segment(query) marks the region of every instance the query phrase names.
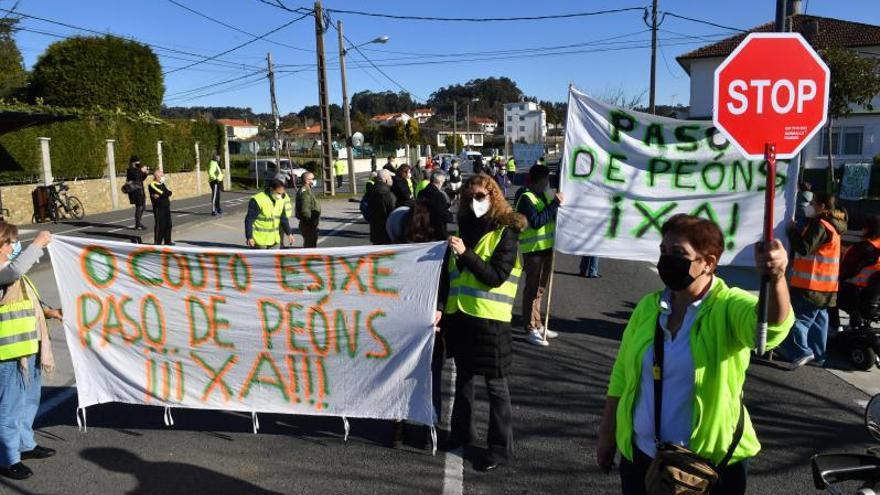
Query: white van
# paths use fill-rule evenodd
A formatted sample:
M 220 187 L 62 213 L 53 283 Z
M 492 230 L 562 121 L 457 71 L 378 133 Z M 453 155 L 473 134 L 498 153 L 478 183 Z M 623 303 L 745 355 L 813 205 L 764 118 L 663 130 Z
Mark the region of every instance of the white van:
M 467 150 L 463 150 L 461 153 L 459 158 L 460 162 L 460 168 L 463 170 L 472 170 L 474 162 L 478 156 L 482 159 L 482 154 L 477 151 Z

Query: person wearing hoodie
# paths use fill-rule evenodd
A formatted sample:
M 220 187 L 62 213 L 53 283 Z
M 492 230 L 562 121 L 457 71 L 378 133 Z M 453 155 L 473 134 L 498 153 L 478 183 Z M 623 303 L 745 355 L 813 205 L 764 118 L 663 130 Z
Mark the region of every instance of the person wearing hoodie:
M 847 229 L 846 212 L 836 208 L 836 200 L 834 196 L 823 191 L 815 191 L 812 199 L 805 210 L 806 226 L 801 230 L 794 224 L 790 225 L 787 231 L 793 254 L 793 259 L 790 283 L 792 306 L 795 316 L 795 323 L 790 333 L 778 350 L 781 357 L 790 363 L 792 370 L 812 361 L 821 366 L 825 362 L 829 320 L 828 308 L 836 306 L 841 252 L 841 235 Z
M 470 177 L 462 190 L 462 205 L 458 213 L 459 233 L 448 238 L 450 248 L 441 278 L 439 300 L 444 302 L 441 324 L 450 353 L 456 364 L 455 396 L 451 421 L 451 428 L 447 450 L 469 446 L 474 439 L 476 429 L 473 423 L 474 401 L 474 378 L 480 374 L 484 377 L 489 398 L 488 452 L 486 457 L 474 463 L 478 471 L 490 471 L 511 461 L 513 456 L 513 437 L 511 404 L 508 383 L 512 362 L 512 345 L 511 320 L 518 281 L 522 271 L 518 256 L 520 231 L 526 227 L 526 218 L 512 210 L 495 181 L 485 174 Z

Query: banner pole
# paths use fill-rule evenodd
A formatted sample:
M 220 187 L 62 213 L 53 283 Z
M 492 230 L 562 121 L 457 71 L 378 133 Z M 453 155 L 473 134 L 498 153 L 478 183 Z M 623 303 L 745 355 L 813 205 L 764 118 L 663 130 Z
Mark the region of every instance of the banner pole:
M 549 322 L 551 305 L 553 283 L 555 268 L 555 260 L 556 258 L 555 251 L 550 251 L 553 255 L 551 262 L 551 268 L 550 275 L 548 280 L 547 297 L 547 303 L 543 328 L 543 339 L 546 343 L 547 339 L 547 334 Z
M 764 229 L 763 242 L 764 250 L 768 249 L 773 240 L 775 183 L 776 179 L 776 158 L 775 143 L 767 142 L 765 146 L 765 160 L 767 164 L 765 195 Z M 760 288 L 758 304 L 758 320 L 756 332 L 756 351 L 758 356 L 763 356 L 766 351 L 766 344 L 768 324 L 770 276 L 765 274 L 761 276 Z

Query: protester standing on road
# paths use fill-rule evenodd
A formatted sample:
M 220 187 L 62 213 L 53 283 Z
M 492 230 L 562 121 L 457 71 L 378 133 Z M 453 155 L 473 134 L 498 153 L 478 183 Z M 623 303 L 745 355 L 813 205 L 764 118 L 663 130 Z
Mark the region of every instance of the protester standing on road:
M 212 196 L 212 216 L 222 215 L 221 200 L 221 194 L 224 175 L 220 165 L 220 155 L 215 153 L 209 164 L 208 170 L 209 184 L 211 188 Z
M 377 161 L 375 153 L 371 153 L 370 158 L 371 172 L 376 172 L 377 170 Z
M 294 242 L 294 237 L 287 218 L 284 214 L 284 203 L 285 187 L 283 181 L 276 179 L 272 179 L 264 190 L 254 195 L 249 201 L 247 214 L 244 221 L 246 242 L 249 247 L 257 249 L 274 249 L 280 245 L 282 231 L 287 237 L 291 246 Z
M 446 342 L 456 363 L 455 397 L 453 406 L 449 444 L 450 450 L 469 445 L 473 441 L 474 375 L 484 375 L 489 398 L 488 456 L 474 465 L 479 471 L 490 471 L 513 459 L 513 435 L 510 399 L 507 379 L 512 365 L 512 338 L 510 324 L 521 269 L 518 256 L 519 232 L 527 224 L 522 216 L 513 212 L 494 181 L 483 174 L 469 178 L 464 188 L 458 216 L 459 236 L 450 236 L 449 241 L 451 251 L 444 269 L 444 277 L 448 282 L 441 285 L 440 297 L 445 303 L 441 325 L 446 333 Z
M 646 475 L 661 442 L 682 446 L 716 466 L 721 481 L 711 494 L 744 494 L 749 460 L 759 452 L 760 445 L 742 400 L 742 391 L 751 351 L 756 345 L 757 297 L 741 289 L 728 287 L 715 273 L 724 248 L 724 235 L 715 223 L 704 219 L 682 214 L 671 217 L 661 228 L 662 238 L 657 269 L 666 289 L 649 294 L 638 303 L 627 324 L 612 371 L 604 410 L 598 433 L 597 462 L 602 471 L 611 471 L 616 450 L 621 453 L 620 475 L 623 495 L 646 494 Z M 785 276 L 787 253 L 779 240 L 774 240 L 768 251 L 756 245 L 757 272 L 771 276 L 767 344 L 771 349 L 783 340 L 794 322 Z
M 142 164 L 137 156 L 131 156 L 129 167 L 126 172 L 126 176 L 125 191 L 128 195 L 130 204 L 135 206 L 134 220 L 135 220 L 134 230 L 145 230 L 142 220 L 146 205 L 146 197 L 144 187 L 144 182 L 149 174 L 146 165 Z
M 62 319 L 61 310 L 50 308 L 41 301 L 36 287 L 26 274 L 42 255 L 44 249 L 52 240 L 51 234 L 47 231 L 40 232 L 28 248 L 22 251 L 16 226 L 0 221 L 0 306 L 0 367 L 0 450 L 0 475 L 17 480 L 29 478 L 34 473 L 20 461 L 31 459 L 44 459 L 54 455 L 56 450 L 37 445 L 33 431 L 33 423 L 39 408 L 41 395 L 42 373 L 53 373 L 55 366 L 46 319 Z
M 522 313 L 528 343 L 540 346 L 546 346 L 550 343 L 544 339 L 544 328 L 541 310 L 542 299 L 551 277 L 553 258 L 555 223 L 558 207 L 562 204 L 563 196 L 561 192 L 557 192 L 553 197 L 549 191 L 549 168 L 542 165 L 533 165 L 529 171 L 529 187 L 521 190 L 515 202 L 517 211 L 525 216 L 529 225 L 520 235 L 520 247 L 522 254 L 525 277 L 522 304 Z M 557 333 L 548 329 L 546 335 L 548 339 L 557 337 Z
M 850 328 L 857 328 L 863 324 L 862 308 L 864 308 L 863 294 L 866 288 L 876 282 L 877 274 L 880 270 L 880 215 L 868 215 L 864 220 L 864 226 L 862 232 L 862 240 L 850 247 L 842 259 L 839 278 L 841 282 L 838 293 L 838 307 L 846 312 L 850 317 Z
M 823 366 L 826 358 L 826 348 L 829 324 L 828 308 L 836 305 L 841 251 L 841 234 L 845 232 L 847 227 L 845 212 L 836 208 L 836 201 L 834 196 L 823 191 L 816 191 L 806 211 L 807 224 L 805 228 L 799 230 L 793 223 L 787 231 L 794 256 L 790 283 L 792 290 L 792 305 L 795 315 L 794 327 L 778 350 L 778 354 L 792 365 L 792 370 L 811 361 Z
M 390 244 L 391 242 L 386 230 L 386 224 L 389 214 L 395 209 L 396 203 L 395 195 L 391 192 L 392 174 L 386 168 L 378 172 L 377 177 L 377 181 L 368 194 L 367 199 L 367 216 L 370 226 L 370 240 L 372 244 L 377 245 Z
M 334 175 L 336 179 L 336 187 L 341 188 L 343 183 L 344 177 L 347 172 L 347 165 L 346 160 L 342 159 L 341 157 L 337 157 L 337 159 L 334 163 L 333 169 Z
M 396 159 L 394 155 L 390 155 L 387 157 L 387 161 L 383 168 L 384 169 L 388 171 L 392 174 L 392 175 L 397 173 L 397 167 L 395 161 Z
M 512 185 L 515 176 L 517 171 L 516 166 L 515 160 L 512 155 L 507 161 L 506 166 L 506 172 L 508 187 Z
M 396 206 L 402 206 L 408 204 L 413 198 L 414 184 L 411 175 L 411 167 L 407 164 L 403 164 L 398 167 L 397 172 L 393 180 L 392 189 L 391 189 L 396 199 Z
M 298 220 L 301 234 L 303 238 L 303 247 L 308 248 L 313 248 L 317 246 L 318 234 L 318 228 L 321 212 L 320 204 L 315 197 L 312 190 L 315 180 L 314 174 L 310 172 L 303 173 L 303 184 L 297 193 L 295 213 Z
M 162 170 L 155 170 L 153 179 L 148 188 L 154 215 L 154 245 L 173 245 L 171 233 L 172 233 L 172 218 L 170 204 L 170 199 L 172 193 L 166 184 L 166 178 Z
M 446 175 L 442 171 L 438 170 L 432 173 L 430 183 L 418 194 L 418 200 L 424 202 L 429 211 L 431 224 L 440 239 L 446 239 L 448 236 L 448 224 L 454 220 L 450 207 L 449 199 L 443 191 Z

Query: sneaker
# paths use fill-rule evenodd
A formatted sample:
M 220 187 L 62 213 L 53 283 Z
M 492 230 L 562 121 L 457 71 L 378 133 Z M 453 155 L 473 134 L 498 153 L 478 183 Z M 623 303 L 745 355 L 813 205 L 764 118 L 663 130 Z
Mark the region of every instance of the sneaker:
M 798 368 L 799 368 L 810 362 L 814 360 L 814 356 L 812 354 L 805 356 L 798 359 L 792 362 L 793 367 Z
M 546 335 L 547 339 L 554 339 L 559 336 L 558 332 L 552 330 L 546 329 Z M 530 328 L 526 330 L 527 334 L 535 331 L 539 333 L 543 337 L 545 331 L 543 327 L 538 327 L 540 328 L 532 329 Z
M 529 343 L 534 345 L 539 346 L 545 347 L 549 345 L 549 342 L 543 338 L 542 332 L 532 329 L 528 334 L 526 339 Z

